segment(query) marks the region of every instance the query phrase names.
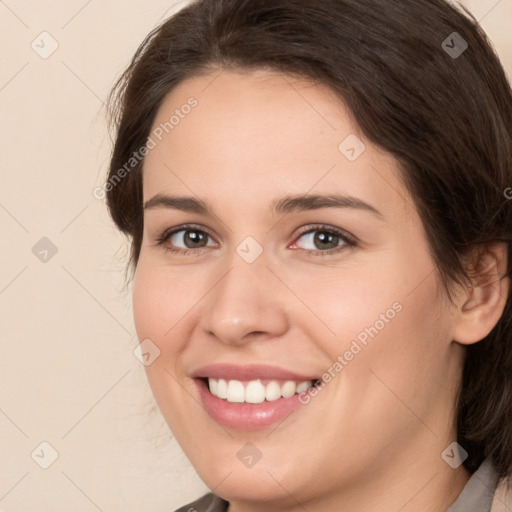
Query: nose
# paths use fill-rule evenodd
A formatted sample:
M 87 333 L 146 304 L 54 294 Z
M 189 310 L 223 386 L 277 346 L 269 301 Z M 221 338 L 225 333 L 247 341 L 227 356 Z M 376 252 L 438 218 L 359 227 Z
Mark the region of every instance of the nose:
M 233 345 L 243 345 L 251 340 L 260 339 L 269 339 L 280 336 L 288 330 L 288 319 L 285 304 L 286 296 L 281 288 L 279 281 L 267 266 L 265 258 L 261 256 L 254 262 L 248 263 L 235 254 L 229 261 L 229 267 L 219 275 L 223 275 L 206 297 L 199 323 L 204 332 L 226 344 Z

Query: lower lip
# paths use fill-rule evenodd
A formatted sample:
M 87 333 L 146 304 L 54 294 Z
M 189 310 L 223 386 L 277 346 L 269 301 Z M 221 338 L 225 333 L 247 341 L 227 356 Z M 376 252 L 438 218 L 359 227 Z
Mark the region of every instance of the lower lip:
M 199 389 L 200 397 L 205 409 L 214 420 L 223 426 L 239 430 L 252 431 L 265 428 L 282 421 L 292 412 L 301 406 L 298 393 L 288 398 L 281 398 L 274 401 L 265 401 L 259 404 L 241 403 L 233 403 L 215 396 L 211 394 L 207 386 L 206 382 L 201 379 L 194 379 Z

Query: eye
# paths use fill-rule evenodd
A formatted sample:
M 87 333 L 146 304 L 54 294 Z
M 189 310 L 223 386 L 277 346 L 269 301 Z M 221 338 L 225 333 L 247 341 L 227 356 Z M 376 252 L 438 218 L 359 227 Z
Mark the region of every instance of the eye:
M 204 229 L 200 229 L 194 226 L 181 226 L 178 228 L 172 228 L 165 231 L 157 240 L 157 245 L 165 245 L 165 248 L 171 252 L 180 252 L 187 253 L 188 250 L 201 249 L 208 246 L 215 246 L 215 243 L 208 243 L 209 239 L 213 238 Z
M 309 227 L 301 233 L 292 246 L 293 248 L 298 247 L 298 248 L 317 255 L 331 254 L 344 249 L 348 246 L 352 247 L 356 245 L 356 239 L 352 236 L 336 228 L 324 226 L 318 226 L 314 228 Z M 299 245 L 298 241 L 301 241 Z
M 290 247 L 299 249 L 305 251 L 309 255 L 321 256 L 336 253 L 349 247 L 356 246 L 357 242 L 356 238 L 349 234 L 337 228 L 322 225 L 314 227 L 309 226 L 305 228 L 295 241 Z M 208 247 L 216 246 L 212 236 L 203 228 L 191 225 L 182 225 L 182 226 L 171 228 L 165 231 L 158 237 L 156 245 L 161 245 L 168 251 L 174 253 L 189 254 L 190 252 L 197 253 L 202 249 Z

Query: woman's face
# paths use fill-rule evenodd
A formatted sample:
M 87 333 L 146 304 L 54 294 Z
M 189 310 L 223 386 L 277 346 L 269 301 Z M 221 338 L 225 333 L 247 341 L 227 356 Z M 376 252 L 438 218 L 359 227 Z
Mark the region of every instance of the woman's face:
M 413 468 L 449 468 L 441 459 L 441 451 L 454 440 L 453 413 L 462 357 L 461 347 L 452 342 L 453 312 L 438 286 L 423 227 L 412 201 L 398 177 L 397 162 L 363 137 L 343 106 L 328 88 L 265 72 L 238 73 L 225 71 L 185 80 L 166 97 L 155 120 L 143 171 L 144 235 L 134 283 L 134 313 L 138 338 L 151 348 L 146 369 L 152 390 L 171 430 L 207 486 L 229 500 L 300 502 L 335 496 L 370 481 L 376 486 L 385 474 L 406 474 Z M 324 379 L 307 392 L 297 394 L 317 379 Z

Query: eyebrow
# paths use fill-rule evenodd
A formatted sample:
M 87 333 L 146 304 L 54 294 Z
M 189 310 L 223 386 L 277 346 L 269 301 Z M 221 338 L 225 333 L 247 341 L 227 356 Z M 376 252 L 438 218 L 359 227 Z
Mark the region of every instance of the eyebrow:
M 296 211 L 309 210 L 314 210 L 324 208 L 346 208 L 360 210 L 370 212 L 381 220 L 385 220 L 383 214 L 373 206 L 360 199 L 355 197 L 336 194 L 322 195 L 293 195 L 284 197 L 273 201 L 270 207 L 270 211 L 275 214 L 285 214 Z M 206 215 L 213 214 L 213 208 L 206 202 L 198 198 L 181 196 L 174 196 L 158 193 L 143 204 L 144 210 L 159 208 L 166 208 Z

